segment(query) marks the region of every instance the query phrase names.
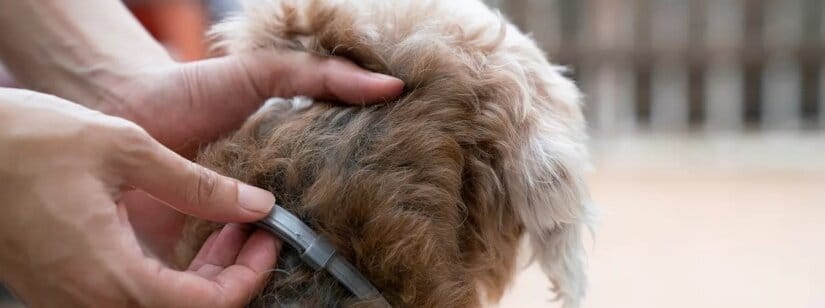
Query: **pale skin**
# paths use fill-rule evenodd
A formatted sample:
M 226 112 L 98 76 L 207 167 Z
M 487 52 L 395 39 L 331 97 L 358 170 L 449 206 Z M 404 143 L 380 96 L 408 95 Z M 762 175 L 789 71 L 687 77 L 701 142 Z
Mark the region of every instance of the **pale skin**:
M 20 299 L 32 306 L 124 306 L 231 307 L 243 305 L 263 284 L 281 246 L 279 241 L 244 224 L 265 217 L 275 200 L 270 193 L 217 174 L 188 161 L 202 143 L 211 141 L 235 128 L 268 97 L 302 95 L 356 104 L 381 102 L 400 94 L 404 85 L 397 79 L 367 72 L 350 63 L 292 52 L 265 50 L 185 64 L 174 62 L 158 43 L 151 38 L 117 0 L 87 0 L 69 3 L 62 0 L 0 0 L 0 58 L 18 81 L 35 91 L 0 89 L 0 263 L 0 281 L 6 283 Z M 185 213 L 214 221 L 233 222 L 209 238 L 188 269 L 180 271 L 165 266 L 179 237 Z

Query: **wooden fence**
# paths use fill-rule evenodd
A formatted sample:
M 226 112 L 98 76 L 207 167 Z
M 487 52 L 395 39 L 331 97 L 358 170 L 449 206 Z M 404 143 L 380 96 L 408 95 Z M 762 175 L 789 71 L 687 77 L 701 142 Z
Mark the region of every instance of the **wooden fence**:
M 554 62 L 572 66 L 574 77 L 588 96 L 586 111 L 595 133 L 647 131 L 825 130 L 825 53 L 825 0 L 489 0 L 491 4 L 498 7 L 518 25 L 532 34 L 542 45 Z

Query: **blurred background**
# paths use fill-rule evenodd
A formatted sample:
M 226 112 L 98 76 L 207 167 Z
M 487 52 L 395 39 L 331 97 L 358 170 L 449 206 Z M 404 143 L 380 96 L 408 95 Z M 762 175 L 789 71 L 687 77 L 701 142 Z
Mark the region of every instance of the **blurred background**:
M 825 125 L 825 0 L 500 0 L 490 2 L 534 36 L 554 62 L 572 67 L 572 75 L 587 96 L 585 110 L 589 121 L 594 168 L 589 177 L 593 198 L 603 211 L 594 238 L 590 238 L 590 289 L 584 307 L 783 307 L 806 308 L 825 307 Z M 529 267 L 500 307 L 537 307 L 550 296 L 537 268 Z
M 593 198 L 603 211 L 593 237 L 588 238 L 590 287 L 584 308 L 623 307 L 772 307 L 825 308 L 825 68 L 825 0 L 487 0 L 538 41 L 553 62 L 571 67 L 570 75 L 587 94 L 585 109 L 590 125 L 593 168 L 589 175 Z M 203 32 L 209 24 L 238 8 L 236 0 L 192 1 L 133 1 L 125 1 L 142 22 L 180 60 L 193 60 L 206 56 Z M 536 267 L 526 267 L 499 307 L 555 307 L 549 284 Z M 0 85 L 12 85 L 14 81 L 0 72 Z

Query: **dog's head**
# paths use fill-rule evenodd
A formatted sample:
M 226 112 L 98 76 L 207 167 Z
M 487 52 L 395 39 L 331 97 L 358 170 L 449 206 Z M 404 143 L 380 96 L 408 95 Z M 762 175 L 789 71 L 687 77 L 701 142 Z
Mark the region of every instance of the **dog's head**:
M 280 203 L 329 239 L 340 253 L 362 271 L 394 306 L 477 306 L 483 298 L 498 299 L 513 276 L 520 238 L 527 237 L 538 260 L 568 307 L 576 306 L 584 291 L 581 232 L 589 217 L 590 207 L 582 176 L 586 155 L 584 147 L 585 132 L 578 89 L 553 66 L 531 40 L 478 1 L 262 0 L 250 2 L 242 14 L 216 27 L 220 47 L 231 53 L 260 49 L 287 49 L 345 57 L 368 69 L 396 76 L 405 81 L 406 91 L 400 98 L 380 106 L 356 108 L 299 98 L 273 100 L 247 121 L 239 132 L 206 148 L 197 161 L 218 171 L 272 191 Z M 287 306 L 349 306 L 369 303 L 357 301 L 327 273 L 311 271 L 289 248 L 284 250 L 267 288 L 254 303 Z M 205 223 L 193 222 L 181 251 L 191 254 L 209 232 Z

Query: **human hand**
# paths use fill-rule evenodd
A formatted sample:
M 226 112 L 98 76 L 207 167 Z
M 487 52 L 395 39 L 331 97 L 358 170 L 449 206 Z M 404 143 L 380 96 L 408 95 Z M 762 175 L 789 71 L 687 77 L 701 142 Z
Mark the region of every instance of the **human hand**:
M 219 175 L 181 157 L 154 140 L 142 129 L 131 122 L 99 113 L 55 97 L 21 90 L 0 89 L 0 183 L 0 207 L 0 276 L 24 302 L 32 306 L 168 306 L 176 307 L 241 306 L 260 288 L 275 260 L 280 243 L 264 232 L 251 230 L 236 224 L 230 224 L 219 234 L 213 234 L 185 273 L 169 269 L 160 262 L 145 256 L 130 224 L 120 195 L 133 188 L 140 189 L 186 213 L 210 220 L 240 222 L 254 221 L 266 215 L 275 201 L 270 193 Z
M 395 97 L 403 90 L 403 83 L 395 78 L 368 72 L 347 61 L 334 58 L 324 58 L 307 53 L 284 50 L 263 50 L 254 52 L 184 64 L 172 62 L 166 55 L 147 56 L 133 69 L 112 66 L 110 77 L 102 80 L 89 79 L 92 83 L 73 98 L 93 105 L 96 109 L 134 121 L 166 146 L 187 157 L 192 157 L 199 146 L 236 128 L 268 98 L 302 95 L 354 104 L 374 103 Z M 134 226 L 142 242 L 159 256 L 167 260 L 172 259 L 175 246 L 180 236 L 185 218 L 182 214 L 137 191 L 124 197 Z
M 190 159 L 202 143 L 211 141 L 239 126 L 247 116 L 271 96 L 287 97 L 299 94 L 322 99 L 332 99 L 354 104 L 376 102 L 394 97 L 402 91 L 403 86 L 400 80 L 371 75 L 347 62 L 290 51 L 261 50 L 247 54 L 184 64 L 173 62 L 162 46 L 145 31 L 120 1 L 100 0 L 85 0 L 82 6 L 68 6 L 62 1 L 4 1 L 0 13 L 0 35 L 13 44 L 0 44 L 0 57 L 21 85 L 59 96 L 93 109 L 124 118 L 140 125 L 159 142 Z M 157 255 L 168 260 L 181 232 L 184 216 L 167 205 L 139 191 L 125 193 L 117 199 L 127 208 L 131 226 L 144 245 Z M 168 183 L 157 176 L 158 183 Z M 52 233 L 38 235 L 45 239 Z M 55 155 L 51 152 L 36 155 Z M 55 102 L 55 97 L 44 100 Z
M 131 120 L 143 127 L 160 142 L 177 152 L 192 157 L 200 144 L 211 141 L 236 128 L 267 99 L 273 97 L 291 97 L 299 95 L 357 105 L 365 105 L 386 101 L 399 95 L 403 89 L 403 82 L 396 78 L 366 71 L 348 61 L 332 57 L 322 57 L 308 53 L 285 50 L 260 50 L 247 53 L 187 63 L 178 63 L 162 59 L 155 59 L 123 76 L 102 83 L 103 87 L 91 85 L 89 91 L 96 91 L 97 109 Z

